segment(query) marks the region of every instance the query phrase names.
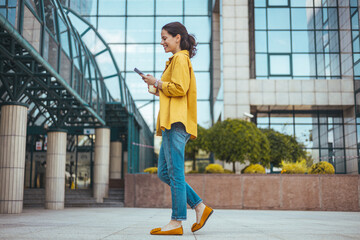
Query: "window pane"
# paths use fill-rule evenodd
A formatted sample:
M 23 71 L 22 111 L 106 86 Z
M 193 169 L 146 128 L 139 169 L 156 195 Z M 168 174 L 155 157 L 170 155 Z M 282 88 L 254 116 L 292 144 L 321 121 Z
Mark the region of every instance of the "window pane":
M 291 11 L 292 28 L 295 29 L 301 29 L 305 30 L 309 29 L 313 29 L 314 27 L 313 9 L 311 8 L 292 8 Z
M 25 7 L 24 10 L 24 19 L 23 32 L 23 36 L 39 53 L 40 51 L 40 41 L 41 25 L 39 21 L 37 19 L 27 7 Z
M 104 77 L 115 74 L 117 73 L 114 63 L 110 55 L 109 51 L 106 51 L 101 54 L 97 56 L 95 58 L 102 75 Z
M 210 73 L 196 72 L 195 72 L 197 91 L 197 99 L 204 100 L 208 100 L 210 97 Z
M 312 31 L 293 31 L 292 34 L 292 48 L 293 52 L 315 52 L 314 37 L 314 32 Z
M 44 2 L 45 20 L 47 28 L 48 28 L 53 35 L 54 36 L 56 36 L 55 20 L 54 16 L 55 12 L 53 4 L 48 0 L 45 0 Z
M 154 47 L 153 45 L 144 45 L 130 44 L 126 46 L 126 71 L 132 71 L 135 67 L 139 69 L 141 71 L 152 71 L 153 69 Z
M 210 45 L 208 44 L 201 44 L 197 45 L 197 53 L 191 60 L 193 67 L 194 71 L 209 71 L 210 67 Z
M 183 0 L 156 0 L 156 15 L 182 15 L 183 13 Z
M 291 6 L 294 7 L 312 7 L 313 5 L 313 0 L 291 0 Z
M 125 71 L 125 45 L 121 44 L 122 45 L 115 45 L 111 44 L 113 45 L 109 45 L 114 57 L 117 64 L 120 69 L 121 72 Z
M 127 42 L 130 43 L 144 43 L 153 42 L 154 40 L 154 21 L 153 17 L 128 17 L 127 20 Z
M 127 0 L 108 0 L 104 1 L 99 1 L 99 15 L 125 15 L 125 1 Z
M 271 125 L 270 128 L 274 129 L 274 130 L 287 135 L 294 136 L 294 125 L 289 125 L 285 124 L 283 125 Z
M 181 17 L 156 17 L 155 22 L 156 20 L 155 33 L 155 39 L 156 43 L 160 43 L 161 41 L 161 35 L 162 27 L 167 24 L 173 22 L 178 22 L 183 23 L 183 18 Z
M 105 85 L 109 91 L 111 95 L 114 99 L 116 101 L 120 101 L 121 97 L 120 95 L 120 91 L 119 78 L 117 77 L 112 77 L 114 78 L 105 79 L 104 81 Z
M 256 54 L 255 58 L 256 62 L 256 75 L 259 76 L 267 76 L 268 74 L 268 64 L 267 55 L 265 54 Z
M 266 32 L 264 31 L 255 31 L 255 51 L 258 52 L 267 52 L 267 41 Z
M 156 59 L 156 71 L 161 71 L 161 74 L 164 70 L 166 65 L 166 61 L 172 56 L 172 53 L 165 53 L 164 48 L 159 44 L 157 44 L 155 49 L 156 53 L 155 57 Z
M 149 103 L 149 101 L 135 101 L 136 105 L 144 119 L 150 129 L 153 129 L 154 121 L 154 103 L 152 102 Z
M 270 116 L 270 123 L 273 124 L 293 124 L 293 115 L 292 113 L 286 114 L 287 113 L 279 114 L 271 113 Z
M 149 93 L 148 92 L 147 85 L 141 78 L 137 73 L 133 73 L 129 72 L 131 73 L 126 73 L 126 83 L 134 100 L 149 100 L 153 99 L 153 95 Z
M 293 54 L 293 75 L 296 76 L 315 76 L 315 73 L 316 71 L 314 63 L 315 63 L 315 54 Z
M 289 9 L 287 8 L 269 8 L 268 11 L 268 29 L 289 29 L 290 27 Z
M 266 24 L 266 9 L 257 9 L 256 7 L 255 12 L 255 29 L 267 29 Z
M 268 5 L 271 6 L 288 6 L 288 0 L 268 0 Z
M 270 31 L 268 32 L 269 42 L 269 52 L 274 52 L 272 53 L 279 52 L 291 52 L 290 45 L 290 32 L 288 31 Z
M 312 148 L 313 146 L 313 141 L 312 137 L 313 127 L 312 125 L 295 125 L 295 133 L 296 139 L 299 143 L 304 144 L 305 147 L 308 148 Z
M 127 1 L 127 14 L 130 15 L 154 15 L 154 0 L 130 0 L 132 1 Z M 140 26 L 142 25 L 137 25 Z
M 124 43 L 125 41 L 125 18 L 123 17 L 100 17 L 99 20 L 98 24 L 99 24 L 98 30 L 101 35 L 107 43 Z
M 288 55 L 270 55 L 270 75 L 290 75 L 290 56 Z
M 70 1 L 70 8 L 82 15 L 96 15 L 97 13 L 97 1 L 93 0 L 74 0 Z
M 207 15 L 208 13 L 208 0 L 196 0 L 198 1 L 190 0 L 185 0 L 184 4 L 185 10 L 185 15 Z
M 255 0 L 255 4 L 254 2 L 255 7 L 265 7 L 266 5 L 266 0 Z
M 189 34 L 194 34 L 197 42 L 205 43 L 209 43 L 210 42 L 211 32 L 211 18 L 207 17 L 185 17 L 185 25 Z
M 197 116 L 198 124 L 203 127 L 205 128 L 209 128 L 210 127 L 212 123 L 210 113 L 210 102 L 208 101 L 198 101 L 197 104 Z

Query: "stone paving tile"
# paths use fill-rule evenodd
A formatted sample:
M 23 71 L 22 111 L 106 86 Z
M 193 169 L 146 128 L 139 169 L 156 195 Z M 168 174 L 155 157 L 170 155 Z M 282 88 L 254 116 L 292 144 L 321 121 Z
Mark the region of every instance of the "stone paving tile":
M 160 227 L 169 221 L 171 209 L 130 208 L 68 208 L 59 211 L 40 209 L 25 209 L 22 214 L 12 215 L 0 214 L 0 240 L 15 240 L 19 239 L 56 240 L 61 239 L 91 240 L 95 239 L 114 240 L 150 240 L 154 239 L 169 240 L 173 239 L 192 240 L 215 240 L 258 239 L 264 240 L 268 239 L 275 240 L 305 240 L 360 239 L 360 212 L 283 211 L 237 210 L 222 210 L 216 209 L 204 228 L 198 232 L 192 233 L 190 229 L 195 219 L 195 214 L 193 210 L 188 210 L 188 220 L 183 222 L 184 236 L 153 236 L 149 234 L 151 228 Z

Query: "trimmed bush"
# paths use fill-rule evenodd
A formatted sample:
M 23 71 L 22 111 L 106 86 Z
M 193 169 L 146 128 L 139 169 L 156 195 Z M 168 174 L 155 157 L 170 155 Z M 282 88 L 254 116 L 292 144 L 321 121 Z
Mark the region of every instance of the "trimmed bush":
M 218 164 L 209 164 L 205 169 L 205 173 L 224 173 L 224 170 L 222 166 Z
M 334 169 L 333 165 L 325 161 L 323 161 L 312 165 L 309 171 L 309 174 L 333 174 L 335 173 L 335 169 Z
M 307 172 L 308 170 L 305 159 L 300 160 L 302 161 L 291 162 L 287 162 L 283 161 L 281 163 L 282 169 L 281 174 L 303 174 Z
M 156 174 L 158 170 L 158 168 L 156 167 L 152 167 L 144 169 L 144 172 L 147 173 L 152 174 Z
M 244 169 L 243 173 L 248 174 L 266 174 L 265 169 L 262 165 L 258 164 L 251 164 Z

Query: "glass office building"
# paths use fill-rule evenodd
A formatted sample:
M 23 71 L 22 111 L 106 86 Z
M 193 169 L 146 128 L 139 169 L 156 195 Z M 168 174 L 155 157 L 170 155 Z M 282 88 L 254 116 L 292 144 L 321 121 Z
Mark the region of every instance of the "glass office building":
M 255 116 L 251 120 L 262 128 L 272 128 L 278 131 L 295 136 L 298 141 L 304 144 L 309 155 L 315 161 L 328 161 L 334 165 L 337 173 L 359 173 L 358 150 L 358 115 L 359 46 L 359 24 L 358 1 L 346 0 L 273 0 L 238 1 L 223 0 L 219 18 L 221 38 L 221 57 L 222 65 L 220 81 L 223 91 L 219 93 L 214 109 L 215 119 L 234 118 L 246 118 L 247 112 Z M 216 111 L 216 106 L 223 103 L 223 111 Z

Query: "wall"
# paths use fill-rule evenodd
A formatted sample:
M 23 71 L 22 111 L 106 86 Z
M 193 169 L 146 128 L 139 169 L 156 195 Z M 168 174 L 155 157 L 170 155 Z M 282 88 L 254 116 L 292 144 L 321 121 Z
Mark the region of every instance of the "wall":
M 227 209 L 266 209 L 289 210 L 310 210 L 333 211 L 360 211 L 360 175 L 257 175 L 207 174 L 195 174 L 193 175 L 186 175 L 186 180 L 207 204 L 214 208 Z M 132 207 L 171 208 L 171 196 L 170 187 L 160 181 L 156 175 L 152 174 L 127 174 L 125 178 L 125 207 Z

